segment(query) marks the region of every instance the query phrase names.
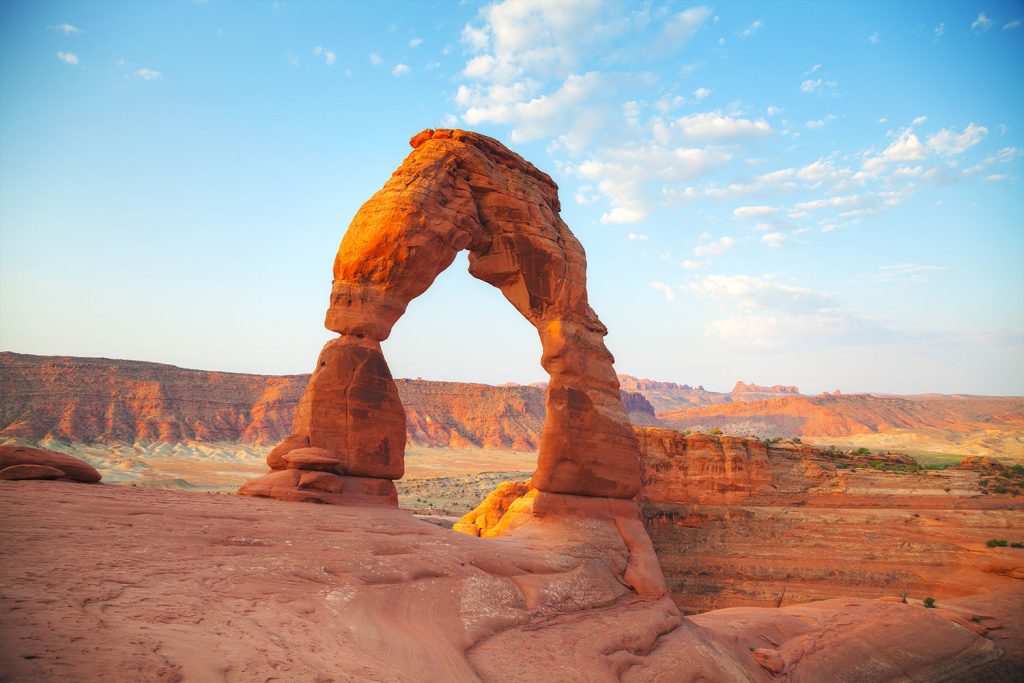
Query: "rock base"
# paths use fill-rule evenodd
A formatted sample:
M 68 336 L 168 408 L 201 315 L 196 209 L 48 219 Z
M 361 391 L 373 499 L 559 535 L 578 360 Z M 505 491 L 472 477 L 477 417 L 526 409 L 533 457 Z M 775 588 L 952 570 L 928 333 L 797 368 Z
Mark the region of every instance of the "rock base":
M 398 508 L 397 491 L 392 480 L 340 475 L 328 472 L 290 469 L 275 471 L 248 482 L 239 489 L 238 493 L 247 496 L 271 498 L 287 501 Z

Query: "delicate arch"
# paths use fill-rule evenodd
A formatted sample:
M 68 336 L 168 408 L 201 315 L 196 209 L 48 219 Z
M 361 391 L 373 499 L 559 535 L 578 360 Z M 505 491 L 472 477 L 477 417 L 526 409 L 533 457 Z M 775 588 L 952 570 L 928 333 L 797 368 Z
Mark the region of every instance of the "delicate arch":
M 623 498 L 635 496 L 640 486 L 637 442 L 621 404 L 612 356 L 602 342 L 607 331 L 587 301 L 585 253 L 582 246 L 559 216 L 560 206 L 554 181 L 492 138 L 461 130 L 425 130 L 410 141 L 414 149 L 381 190 L 360 208 L 344 237 L 335 260 L 331 300 L 324 324 L 340 336 L 325 345 L 295 416 L 292 434 L 269 454 L 268 465 L 278 471 L 247 484 L 241 493 L 330 502 L 371 502 L 382 497 L 394 502 L 393 483 L 404 474 L 405 413 L 380 347 L 412 299 L 424 293 L 461 250 L 469 250 L 470 274 L 495 286 L 538 331 L 543 349 L 541 363 L 550 376 L 546 399 L 546 414 L 533 485 L 544 492 Z

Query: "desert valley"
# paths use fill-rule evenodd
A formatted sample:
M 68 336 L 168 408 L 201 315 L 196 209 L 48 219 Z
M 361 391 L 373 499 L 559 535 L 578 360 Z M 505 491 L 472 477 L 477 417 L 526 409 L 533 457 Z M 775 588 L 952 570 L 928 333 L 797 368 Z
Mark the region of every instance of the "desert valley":
M 582 250 L 557 215 L 557 196 L 549 178 L 494 140 L 464 131 L 428 130 L 412 138 L 413 154 L 355 218 L 338 253 L 328 326 L 340 335 L 325 345 L 312 375 L 266 376 L 200 371 L 144 362 L 3 353 L 0 357 L 0 492 L 13 521 L 5 527 L 3 680 L 571 680 L 575 681 L 826 680 L 1012 681 L 1024 673 L 1024 549 L 1024 398 L 975 396 L 801 395 L 797 387 L 738 383 L 729 393 L 615 374 L 601 339 L 607 331 L 587 304 Z M 408 303 L 467 245 L 474 275 L 497 286 L 538 329 L 551 382 L 535 386 L 393 380 L 379 346 Z M 85 549 L 73 539 L 104 539 Z M 75 599 L 56 600 L 74 583 Z
M 0 543 L 0 683 L 1018 683 L 1024 680 L 1024 68 L 1024 8 L 1018 0 L 858 3 L 799 0 L 282 0 L 142 2 L 6 0 L 0 3 Z

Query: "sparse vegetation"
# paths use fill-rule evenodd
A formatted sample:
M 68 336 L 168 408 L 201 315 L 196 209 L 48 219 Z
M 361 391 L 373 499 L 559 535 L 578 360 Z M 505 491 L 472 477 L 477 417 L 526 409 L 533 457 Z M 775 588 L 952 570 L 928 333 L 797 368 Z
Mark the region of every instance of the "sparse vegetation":
M 991 539 L 986 542 L 986 546 L 990 548 L 999 547 L 1007 547 L 1008 543 L 1007 539 Z
M 708 433 L 712 435 L 722 435 L 723 433 L 721 429 L 717 428 L 712 428 Z
M 853 453 L 851 454 L 856 456 L 860 455 L 870 455 L 871 453 L 870 449 L 863 447 L 861 447 L 851 452 Z
M 935 601 L 933 597 L 927 597 L 923 599 L 923 604 L 925 608 L 935 608 Z

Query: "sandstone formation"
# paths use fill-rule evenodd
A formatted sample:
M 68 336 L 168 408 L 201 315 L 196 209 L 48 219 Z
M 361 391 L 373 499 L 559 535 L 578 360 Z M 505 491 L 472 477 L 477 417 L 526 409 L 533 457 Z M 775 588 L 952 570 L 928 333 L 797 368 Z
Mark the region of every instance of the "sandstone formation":
M 1004 487 L 1002 494 L 984 490 L 985 471 L 956 468 L 933 471 L 920 470 L 908 456 L 849 456 L 789 442 L 767 444 L 756 440 L 693 434 L 685 436 L 670 429 L 637 429 L 643 474 L 642 513 L 675 603 L 686 613 L 733 606 L 780 606 L 841 596 L 874 597 L 903 593 L 944 599 L 997 590 L 1024 590 L 1024 555 L 1018 550 L 986 547 L 986 540 L 1024 534 L 1024 502 Z
M 360 208 L 344 236 L 334 263 L 334 280 L 325 325 L 340 336 L 325 345 L 296 412 L 291 434 L 271 454 L 267 462 L 275 470 L 287 469 L 289 450 L 311 447 L 326 451 L 337 461 L 330 473 L 317 466 L 324 477 L 362 477 L 385 482 L 402 477 L 407 417 L 380 347 L 412 299 L 423 293 L 461 250 L 469 250 L 470 274 L 495 286 L 538 331 L 543 351 L 541 363 L 551 377 L 546 390 L 545 419 L 533 484 L 545 493 L 630 498 L 640 489 L 636 442 L 620 400 L 619 387 L 603 338 L 607 331 L 587 302 L 585 251 L 561 219 L 556 185 L 548 176 L 491 138 L 461 130 L 426 130 L 410 140 L 414 149 L 385 186 Z M 273 473 L 273 485 L 257 479 L 239 492 L 252 495 L 279 495 L 286 483 Z M 304 498 L 307 486 L 299 482 L 288 498 Z M 324 500 L 318 492 L 309 499 Z
M 55 479 L 62 478 L 85 483 L 95 483 L 101 481 L 101 475 L 94 467 L 75 457 L 53 451 L 22 446 L 0 445 L 0 479 L 12 480 L 33 479 Z
M 778 385 L 764 386 L 751 383 L 749 384 L 742 381 L 738 381 L 730 392 L 733 394 L 755 394 L 784 395 L 800 395 L 798 387 L 790 385 Z
M 1012 494 L 1021 484 L 1022 471 L 970 458 L 965 467 L 934 471 L 921 471 L 911 457 L 899 455 L 850 456 L 791 442 L 771 443 L 739 437 L 688 434 L 666 429 L 637 429 L 642 471 L 642 516 L 675 603 L 686 613 L 738 606 L 774 607 L 844 596 L 872 598 L 901 593 L 945 599 L 996 590 L 1024 590 L 1024 554 L 1018 549 L 986 546 L 989 538 L 1024 539 L 1024 502 Z M 502 485 L 454 527 L 456 531 L 486 537 L 499 535 L 516 521 L 516 495 L 530 497 L 529 483 L 511 482 Z
M 553 494 L 546 518 L 535 516 L 510 535 L 480 540 L 417 521 L 403 511 L 353 506 L 288 505 L 252 498 L 118 487 L 68 486 L 60 482 L 0 482 L 0 507 L 7 513 L 0 529 L 0 621 L 4 636 L 0 667 L 4 680 L 94 683 L 113 681 L 346 681 L 426 682 L 535 681 L 539 683 L 768 681 L 1018 681 L 1024 673 L 1021 591 L 937 601 L 937 608 L 860 598 L 835 599 L 779 609 L 742 607 L 683 618 L 668 598 L 642 598 L 630 586 L 643 587 L 644 568 L 633 563 L 639 533 L 623 535 L 600 511 L 579 509 L 581 503 L 612 509 L 629 501 Z

